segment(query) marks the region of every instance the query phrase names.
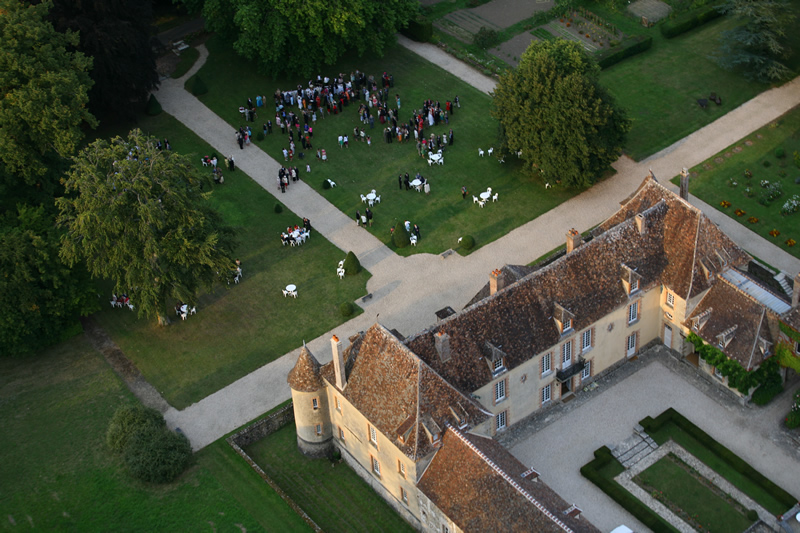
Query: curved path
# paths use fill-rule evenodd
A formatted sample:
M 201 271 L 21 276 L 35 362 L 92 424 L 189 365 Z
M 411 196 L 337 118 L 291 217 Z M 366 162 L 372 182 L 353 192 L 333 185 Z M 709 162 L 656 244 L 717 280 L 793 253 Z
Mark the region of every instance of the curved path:
M 404 334 L 415 333 L 435 322 L 434 311 L 449 305 L 456 309 L 463 307 L 488 279 L 488 272 L 505 264 L 526 264 L 564 243 L 566 230 L 573 227 L 583 231 L 603 221 L 618 209 L 620 201 L 632 193 L 651 169 L 663 182 L 680 172 L 681 168 L 694 166 L 800 103 L 800 82 L 799 78 L 779 88 L 765 92 L 714 122 L 643 162 L 637 163 L 624 156 L 614 164 L 617 174 L 466 257 L 453 254 L 444 259 L 437 255 L 418 254 L 405 258 L 398 256 L 303 182 L 293 185 L 289 193 L 280 195 L 280 201 L 296 214 L 312 219 L 315 229 L 343 251 L 353 250 L 372 275 L 367 287 L 373 298 L 363 305 L 365 313 L 334 329 L 337 335 L 344 338 L 366 329 L 377 321 Z M 170 407 L 164 415 L 171 427 L 179 427 L 190 439 L 194 449 L 200 449 L 272 408 L 290 396 L 286 376 L 296 360 L 299 348 L 181 411 Z M 200 69 L 209 54 L 204 46 L 200 46 L 200 59 L 183 78 L 163 80 L 157 95 L 164 110 L 175 117 L 220 153 L 234 153 L 238 166 L 273 196 L 277 191 L 274 179 L 281 165 L 256 146 L 235 151 L 230 126 L 183 88 L 185 80 Z M 691 203 L 699 206 L 740 245 L 762 259 L 792 275 L 800 271 L 800 261 L 694 198 Z M 417 43 L 400 36 L 399 43 L 486 93 L 493 90 L 495 82 L 429 44 Z M 308 343 L 309 348 L 322 363 L 329 361 L 331 331 Z M 420 280 L 419 272 L 425 272 L 424 281 Z

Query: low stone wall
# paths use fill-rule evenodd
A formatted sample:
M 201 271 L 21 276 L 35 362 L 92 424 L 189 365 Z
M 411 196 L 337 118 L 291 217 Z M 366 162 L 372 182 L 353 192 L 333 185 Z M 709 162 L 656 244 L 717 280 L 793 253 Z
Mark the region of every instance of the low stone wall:
M 290 496 L 283 491 L 243 449 L 245 447 L 271 434 L 294 421 L 294 414 L 292 402 L 275 413 L 245 428 L 225 440 L 258 474 L 314 531 L 319 532 L 323 531 Z

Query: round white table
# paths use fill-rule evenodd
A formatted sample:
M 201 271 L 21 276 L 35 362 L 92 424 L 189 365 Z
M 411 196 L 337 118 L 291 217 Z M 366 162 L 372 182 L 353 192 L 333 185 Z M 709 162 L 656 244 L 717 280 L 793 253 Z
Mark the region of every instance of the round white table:
M 366 195 L 365 195 L 367 199 L 373 201 L 376 199 L 377 195 L 374 193 L 370 193 Z
M 297 287 L 293 284 L 290 284 L 286 286 L 286 290 L 290 292 L 291 292 L 295 291 Z
M 491 196 L 491 193 L 489 192 L 483 192 L 479 194 L 480 198 L 484 200 L 488 200 Z
M 300 236 L 300 231 L 298 230 L 294 230 L 293 232 L 292 230 L 291 236 L 296 239 L 297 238 Z
M 414 180 L 410 182 L 410 185 L 416 187 L 420 186 L 422 182 L 418 179 L 414 179 Z
M 429 153 L 429 159 L 435 162 L 438 162 L 443 157 L 442 154 L 435 154 L 431 153 L 430 155 Z

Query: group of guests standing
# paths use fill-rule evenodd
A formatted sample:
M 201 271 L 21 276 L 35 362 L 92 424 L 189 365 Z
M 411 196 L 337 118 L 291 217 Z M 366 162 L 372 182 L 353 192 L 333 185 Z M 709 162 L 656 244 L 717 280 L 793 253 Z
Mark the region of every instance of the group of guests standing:
M 290 183 L 291 182 L 295 182 L 299 180 L 299 171 L 297 167 L 281 167 L 278 172 L 278 178 L 277 176 L 278 185 L 282 193 L 285 193 Z

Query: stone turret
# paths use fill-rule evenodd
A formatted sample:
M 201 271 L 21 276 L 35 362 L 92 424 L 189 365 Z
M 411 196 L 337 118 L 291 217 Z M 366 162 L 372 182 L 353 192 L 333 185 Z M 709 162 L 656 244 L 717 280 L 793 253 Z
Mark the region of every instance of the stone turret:
M 314 457 L 321 457 L 327 455 L 330 450 L 332 441 L 332 434 L 326 390 L 324 383 L 320 376 L 320 364 L 309 350 L 304 346 L 293 369 L 289 372 L 287 380 L 291 389 L 295 419 L 298 446 L 303 454 Z

